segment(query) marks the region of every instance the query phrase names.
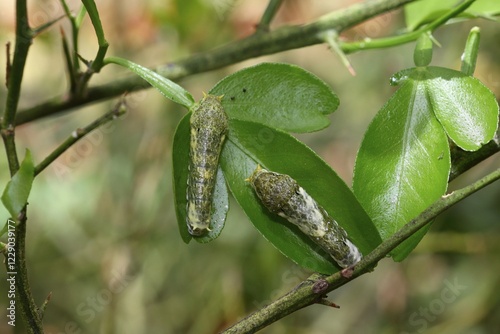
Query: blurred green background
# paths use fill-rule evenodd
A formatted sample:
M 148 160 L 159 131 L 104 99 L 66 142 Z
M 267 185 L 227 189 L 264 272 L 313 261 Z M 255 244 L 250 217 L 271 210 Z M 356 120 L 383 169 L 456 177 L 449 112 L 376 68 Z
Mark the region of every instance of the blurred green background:
M 223 235 L 210 244 L 183 243 L 178 232 L 172 197 L 171 145 L 175 127 L 185 111 L 151 89 L 128 95 L 128 115 L 82 139 L 36 179 L 29 200 L 27 254 L 30 279 L 36 301 L 41 304 L 48 294 L 52 294 L 44 319 L 46 333 L 216 333 L 291 289 L 309 274 L 284 257 L 256 231 L 233 200 Z M 492 333 L 500 328 L 500 295 L 497 291 L 500 283 L 500 186 L 495 184 L 467 199 L 438 218 L 430 232 L 410 257 L 400 264 L 388 259 L 381 262 L 373 273 L 363 276 L 329 295 L 330 299 L 342 307 L 338 310 L 314 304 L 266 328 L 262 333 Z M 97 1 L 110 49 L 107 54 L 124 57 L 146 66 L 153 66 L 208 50 L 252 33 L 268 1 L 198 0 L 194 1 L 109 1 Z M 324 44 L 251 60 L 218 70 L 185 78 L 180 83 L 198 99 L 222 78 L 242 68 L 265 61 L 286 62 L 298 65 L 314 73 L 330 85 L 340 98 L 341 106 L 331 117 L 332 125 L 322 132 L 297 136 L 315 150 L 350 184 L 356 152 L 368 123 L 393 92 L 388 79 L 395 72 L 413 65 L 413 45 L 349 55 L 357 74 L 353 78 Z M 67 85 L 59 27 L 69 35 L 69 25 L 65 19 L 36 38 L 31 48 L 23 81 L 21 107 L 29 107 L 65 92 Z M 474 24 L 482 28 L 482 40 L 476 76 L 500 97 L 500 30 L 497 23 L 481 20 L 445 26 L 434 34 L 443 46 L 435 49 L 432 65 L 458 68 L 467 33 Z M 16 132 L 20 154 L 29 147 L 37 163 L 78 127 L 84 126 L 113 107 L 117 98 L 22 126 Z M 347 6 L 355 1 L 287 0 L 272 26 L 306 23 L 335 9 Z M 399 10 L 374 19 L 342 34 L 348 40 L 389 35 L 404 27 L 404 18 Z M 31 26 L 37 26 L 63 14 L 59 0 L 29 1 Z M 14 0 L 0 3 L 0 42 L 14 41 Z M 482 163 L 452 183 L 451 190 L 466 185 L 500 166 L 498 155 Z M 88 17 L 82 27 L 80 51 L 84 58 L 92 59 L 98 47 Z M 1 288 L 0 301 L 0 333 L 24 333 L 20 321 L 15 330 L 6 324 L 6 289 Z M 129 74 L 115 66 L 108 66 L 91 80 L 91 84 L 104 83 Z M 7 163 L 3 152 L 0 159 L 1 187 L 8 181 Z M 5 78 L 5 54 L 0 52 L 0 77 Z M 4 84 L 0 89 L 0 103 L 4 104 L 6 91 Z M 70 7 L 77 11 L 80 1 L 69 1 Z M 1 217 L 8 216 L 2 207 Z

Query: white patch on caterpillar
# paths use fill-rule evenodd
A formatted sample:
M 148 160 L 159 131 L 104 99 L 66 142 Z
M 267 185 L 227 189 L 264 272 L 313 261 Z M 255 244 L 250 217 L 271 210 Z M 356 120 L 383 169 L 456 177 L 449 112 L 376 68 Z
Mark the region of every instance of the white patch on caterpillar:
M 299 187 L 298 191 L 304 202 L 302 206 L 297 208 L 298 212 L 304 217 L 288 216 L 284 213 L 278 213 L 281 217 L 285 218 L 295 225 L 299 227 L 304 233 L 312 237 L 323 237 L 327 232 L 327 227 L 324 221 L 323 215 L 318 206 L 317 202 L 301 187 Z
M 358 249 L 351 241 L 347 239 L 343 242 L 349 247 L 349 252 L 346 257 L 337 261 L 341 266 L 345 268 L 350 267 L 362 260 L 362 255 Z

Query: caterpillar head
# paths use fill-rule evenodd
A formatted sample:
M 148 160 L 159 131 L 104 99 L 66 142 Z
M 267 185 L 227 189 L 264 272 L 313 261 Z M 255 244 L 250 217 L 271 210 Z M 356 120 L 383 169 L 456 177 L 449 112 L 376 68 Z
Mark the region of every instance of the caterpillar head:
M 250 183 L 259 198 L 265 207 L 270 211 L 279 215 L 283 206 L 287 204 L 290 198 L 299 190 L 299 186 L 296 181 L 291 178 L 290 176 L 269 171 L 258 166 L 251 176 L 247 179 Z

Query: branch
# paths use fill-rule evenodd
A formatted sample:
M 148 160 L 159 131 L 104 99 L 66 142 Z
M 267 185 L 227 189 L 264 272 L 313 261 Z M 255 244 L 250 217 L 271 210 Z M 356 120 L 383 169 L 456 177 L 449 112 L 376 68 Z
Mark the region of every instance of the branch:
M 43 333 L 43 328 L 41 314 L 39 309 L 33 299 L 29 283 L 25 252 L 27 219 L 26 208 L 19 214 L 22 216 L 19 223 L 16 227 L 16 245 L 15 249 L 16 265 L 16 269 L 17 273 L 16 278 L 16 302 L 20 307 L 23 320 L 27 327 L 29 333 Z
M 244 39 L 236 41 L 210 51 L 193 55 L 186 59 L 156 67 L 156 71 L 170 80 L 178 80 L 187 76 L 216 69 L 252 58 L 284 51 L 322 43 L 321 33 L 335 29 L 338 33 L 380 14 L 393 10 L 416 0 L 373 0 L 366 2 L 355 4 L 345 9 L 337 11 L 322 17 L 312 23 L 302 26 L 288 26 L 280 28 L 268 33 L 257 33 Z M 16 124 L 20 125 L 34 120 L 66 111 L 70 109 L 101 100 L 108 99 L 126 92 L 135 91 L 151 87 L 145 82 L 136 76 L 128 76 L 123 79 L 114 81 L 105 85 L 90 87 L 83 97 L 60 96 L 31 108 L 26 109 L 20 112 L 16 120 Z
M 20 96 L 21 86 L 26 61 L 29 48 L 32 42 L 33 32 L 29 27 L 26 0 L 16 2 L 16 34 L 14 56 L 12 65 L 7 67 L 7 89 L 8 89 L 5 107 L 0 127 L 1 134 L 4 141 L 4 144 L 7 155 L 9 166 L 11 176 L 15 174 L 19 168 L 19 163 L 14 138 L 14 125 L 16 121 L 16 114 Z
M 326 293 L 330 292 L 342 286 L 351 280 L 373 270 L 377 263 L 388 255 L 393 249 L 422 228 L 433 221 L 435 217 L 450 207 L 500 178 L 500 169 L 497 170 L 474 183 L 466 187 L 444 196 L 431 205 L 417 217 L 408 223 L 393 235 L 382 243 L 356 265 L 350 278 L 345 278 L 340 271 L 330 276 L 319 276 L 315 274 L 299 284 L 291 291 L 269 305 L 251 314 L 222 333 L 224 334 L 253 333 L 290 314 L 304 307 L 321 301 Z M 324 286 L 324 281 L 328 282 L 328 288 L 317 289 L 317 282 Z
M 21 317 L 29 333 L 43 333 L 42 316 L 43 318 L 43 309 L 39 309 L 35 303 L 31 293 L 27 272 L 25 251 L 26 231 L 26 206 L 20 213 L 18 218 L 19 222 L 16 224 L 12 219 L 8 221 L 9 240 L 8 244 L 2 244 L 2 252 L 5 258 L 4 263 L 9 280 L 14 279 L 15 283 L 15 302 L 14 306 L 16 310 L 20 310 Z M 11 231 L 15 237 L 10 236 Z M 11 251 L 13 254 L 13 259 L 10 255 Z

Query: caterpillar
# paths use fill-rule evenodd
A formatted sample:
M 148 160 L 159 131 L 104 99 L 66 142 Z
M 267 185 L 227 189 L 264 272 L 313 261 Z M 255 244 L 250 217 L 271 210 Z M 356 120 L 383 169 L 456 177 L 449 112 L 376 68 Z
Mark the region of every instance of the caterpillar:
M 361 260 L 362 256 L 357 247 L 349 240 L 346 232 L 295 180 L 288 175 L 271 172 L 258 166 L 248 180 L 262 203 L 270 212 L 278 215 L 286 219 L 291 223 L 295 225 L 314 242 L 327 252 L 341 268 L 349 268 L 353 266 Z
M 194 236 L 202 236 L 210 230 L 211 209 L 219 158 L 228 128 L 228 119 L 223 109 L 221 102 L 223 96 L 205 95 L 200 102 L 198 107 L 193 111 L 190 120 L 190 144 L 188 174 L 187 195 L 187 209 L 186 221 L 189 233 Z

